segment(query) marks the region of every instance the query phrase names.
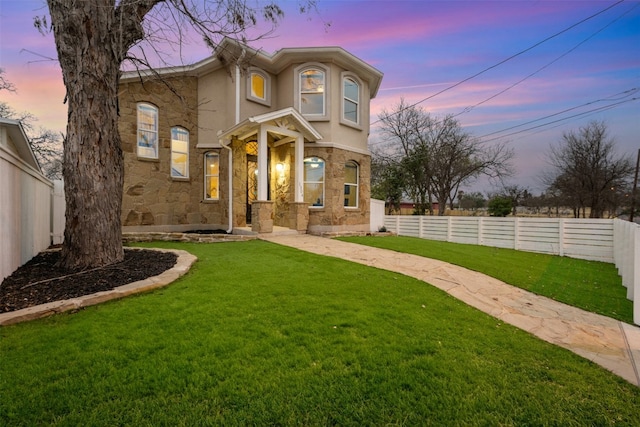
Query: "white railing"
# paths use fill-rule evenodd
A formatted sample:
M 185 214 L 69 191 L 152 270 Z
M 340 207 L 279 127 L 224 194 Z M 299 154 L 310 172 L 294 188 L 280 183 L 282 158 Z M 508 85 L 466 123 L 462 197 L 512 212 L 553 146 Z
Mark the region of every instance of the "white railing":
M 538 218 L 458 217 L 446 216 L 385 216 L 385 228 L 400 235 L 452 242 L 482 245 L 564 256 L 582 259 L 614 263 L 627 289 L 627 297 L 634 301 L 634 323 L 640 324 L 640 226 L 626 221 L 607 219 Z

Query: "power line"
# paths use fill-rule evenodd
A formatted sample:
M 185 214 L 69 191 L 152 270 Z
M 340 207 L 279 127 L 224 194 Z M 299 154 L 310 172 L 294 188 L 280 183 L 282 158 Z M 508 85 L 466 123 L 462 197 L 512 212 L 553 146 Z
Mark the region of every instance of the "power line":
M 521 130 L 508 134 L 496 137 L 486 140 L 481 142 L 489 142 L 503 138 L 516 135 L 532 130 L 547 126 L 567 120 L 571 119 L 585 115 L 608 110 L 616 107 L 622 104 L 635 101 L 640 100 L 640 98 L 637 97 L 618 102 L 614 104 L 607 105 L 583 112 L 549 122 L 538 125 L 525 129 Z M 521 124 L 516 127 L 522 126 Z
M 573 47 L 535 71 L 504 89 L 480 102 L 479 102 L 472 106 L 464 108 L 462 111 L 450 117 L 456 117 L 469 112 L 474 108 L 487 102 L 499 96 L 542 71 L 552 65 L 572 52 L 606 29 L 607 28 L 612 25 L 624 16 L 629 13 L 639 5 L 637 4 L 631 8 L 589 36 Z
M 622 3 L 626 0 L 620 0 L 615 3 L 600 11 L 554 34 L 517 53 L 466 78 L 440 91 L 404 108 L 406 109 L 411 108 L 435 97 L 454 88 L 499 66 L 529 51 L 554 38 L 570 30 L 595 17 L 607 11 L 621 3 Z M 381 121 L 381 119 L 379 119 L 370 124 L 374 125 Z M 400 113 L 402 111 L 398 111 L 390 115 L 393 115 Z
M 608 97 L 599 99 L 592 101 L 576 106 L 545 116 L 532 120 L 513 126 L 497 131 L 492 132 L 481 136 L 478 138 L 483 138 L 501 133 L 524 126 L 553 117 L 584 107 L 600 102 L 613 101 L 621 100 L 633 95 L 637 93 L 640 89 L 638 88 L 633 88 L 631 89 L 617 93 Z M 620 95 L 626 95 L 620 98 L 614 98 Z
M 497 136 L 481 142 L 489 142 L 527 132 L 531 130 L 537 129 L 571 119 L 589 114 L 605 111 L 609 109 L 615 108 L 623 104 L 639 100 L 640 98 L 636 97 L 630 99 L 626 99 L 640 92 L 640 88 L 633 88 L 625 91 L 614 94 L 607 97 L 588 102 L 556 112 L 551 114 L 516 125 L 512 126 L 477 137 L 481 139 L 513 130 L 554 117 L 591 105 L 601 102 L 605 102 L 620 101 L 614 103 L 599 107 L 569 116 L 504 135 Z M 373 141 L 368 145 L 375 146 L 383 143 L 386 141 Z

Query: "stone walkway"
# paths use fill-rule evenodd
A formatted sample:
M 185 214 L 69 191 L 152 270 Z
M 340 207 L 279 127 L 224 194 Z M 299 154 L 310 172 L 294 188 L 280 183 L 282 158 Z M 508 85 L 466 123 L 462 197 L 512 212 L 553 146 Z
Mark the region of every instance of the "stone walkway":
M 469 305 L 530 333 L 548 342 L 565 348 L 600 365 L 635 385 L 640 386 L 640 328 L 607 317 L 584 311 L 506 284 L 489 276 L 437 260 L 325 238 L 308 235 L 261 235 L 263 240 L 296 248 L 308 252 L 335 257 L 403 274 L 426 282 L 441 289 Z

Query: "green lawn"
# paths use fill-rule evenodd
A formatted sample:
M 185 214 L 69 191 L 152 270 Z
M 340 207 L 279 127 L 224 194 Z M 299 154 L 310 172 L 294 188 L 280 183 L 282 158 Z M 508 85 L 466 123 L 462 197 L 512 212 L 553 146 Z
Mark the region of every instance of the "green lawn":
M 409 237 L 374 237 L 369 236 L 339 238 L 342 240 L 437 259 L 489 275 L 510 284 L 573 306 L 597 313 L 628 323 L 633 324 L 633 302 L 626 298 L 626 290 L 613 264 L 528 252 L 484 246 L 452 243 Z
M 33 322 L 0 328 L 0 425 L 182 426 L 203 425 L 563 425 L 640 425 L 640 389 L 575 354 L 549 344 L 463 304 L 434 287 L 405 276 L 328 257 L 314 255 L 262 241 L 208 244 L 155 243 L 149 246 L 185 249 L 200 257 L 190 272 L 172 285 L 156 291 Z

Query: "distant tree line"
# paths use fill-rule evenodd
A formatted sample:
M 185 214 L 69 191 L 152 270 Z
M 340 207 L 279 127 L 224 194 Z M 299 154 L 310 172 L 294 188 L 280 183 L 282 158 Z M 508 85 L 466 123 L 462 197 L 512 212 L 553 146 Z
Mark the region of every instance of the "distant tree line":
M 564 133 L 558 145 L 552 147 L 547 154 L 550 170 L 543 173 L 542 180 L 546 187 L 544 192 L 535 197 L 526 187 L 503 184 L 499 190 L 485 195 L 479 192 L 466 193 L 460 190 L 461 186 L 469 184 L 481 174 L 504 181 L 511 173 L 512 152 L 503 145 L 487 147 L 463 131 L 459 122 L 450 117 L 438 120 L 417 107 L 408 105 L 402 100 L 391 112 L 383 111 L 380 116 L 385 143 L 374 152 L 372 163 L 372 197 L 385 200 L 389 213 L 398 212 L 402 200 L 411 200 L 416 215 L 434 214 L 433 207 L 436 201 L 439 215 L 444 215 L 447 208 L 456 208 L 477 213 L 481 211 L 494 216 L 516 215 L 518 208 L 523 208 L 531 214 L 555 216 L 566 215 L 567 210 L 575 217 L 601 218 L 628 215 L 633 197 L 634 166 L 631 157 L 616 154 L 614 138 L 609 137 L 605 122 L 593 121 L 578 130 Z M 636 194 L 636 206 L 640 205 Z

